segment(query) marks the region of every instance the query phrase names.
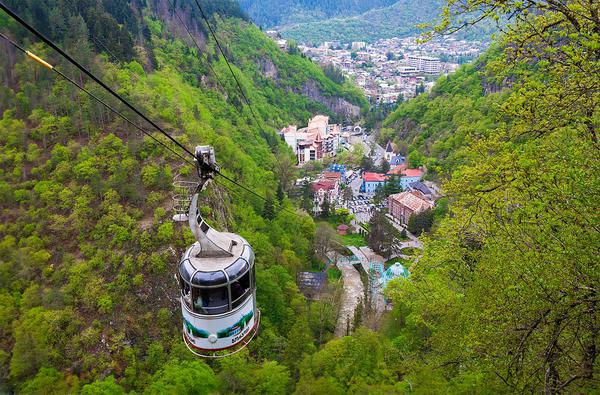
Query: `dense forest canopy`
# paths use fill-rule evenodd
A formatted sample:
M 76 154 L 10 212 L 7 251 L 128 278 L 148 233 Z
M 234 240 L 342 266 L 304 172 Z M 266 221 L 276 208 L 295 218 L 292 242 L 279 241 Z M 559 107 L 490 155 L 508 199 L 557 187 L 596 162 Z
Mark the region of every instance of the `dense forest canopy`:
M 399 106 L 386 120 L 381 139 L 394 138 L 412 159 L 427 166 L 438 179 L 444 181 L 444 190 L 450 201 L 450 215 L 426 241 L 425 252 L 408 281 L 388 290 L 403 325 L 395 329 L 404 365 L 415 382 L 441 389 L 450 385 L 459 393 L 475 387 L 490 392 L 597 393 L 599 370 L 598 354 L 599 340 L 598 288 L 600 283 L 599 250 L 599 149 L 597 133 L 600 122 L 600 4 L 586 1 L 476 2 L 449 2 L 443 23 L 436 29 L 447 32 L 474 21 L 464 18 L 466 12 L 479 12 L 491 18 L 512 17 L 497 47 L 473 65 L 464 66 L 458 73 L 442 78 L 431 92 Z
M 33 393 L 189 393 L 334 394 L 357 393 L 597 393 L 599 383 L 599 310 L 600 195 L 598 129 L 600 122 L 600 4 L 588 1 L 448 1 L 436 30 L 449 33 L 479 17 L 510 20 L 495 46 L 481 59 L 438 81 L 433 90 L 401 105 L 385 119 L 380 139 L 393 139 L 412 165 L 426 165 L 429 176 L 440 182 L 450 213 L 422 238 L 425 248 L 407 279 L 392 280 L 386 292 L 394 307 L 372 330 L 361 325 L 361 316 L 355 317 L 351 335 L 333 338 L 339 302 L 334 282 L 329 298 L 308 302 L 296 285 L 295 274 L 315 266 L 315 223 L 309 216 L 297 213 L 286 194 L 294 178 L 292 153 L 274 132 L 284 124 L 301 123 L 318 111 L 343 120 L 328 107 L 328 97 L 367 111 L 364 96 L 347 80 L 327 77 L 321 68 L 300 55 L 283 52 L 246 19 L 234 2 L 201 0 L 240 82 L 259 119 L 254 119 L 191 0 L 175 2 L 178 11 L 201 47 L 198 51 L 166 0 L 10 1 L 6 3 L 190 148 L 197 144 L 213 144 L 224 173 L 269 198 L 269 203 L 216 183 L 202 196 L 201 211 L 216 228 L 232 230 L 246 238 L 256 251 L 258 302 L 262 312 L 261 331 L 245 351 L 218 361 L 202 361 L 190 354 L 181 340 L 178 289 L 172 275 L 181 253 L 194 237 L 169 219 L 172 176 L 191 177 L 192 169 L 71 85 L 22 55 L 3 39 L 0 48 L 0 154 L 0 392 Z M 0 31 L 46 59 L 132 119 L 140 120 L 1 12 Z M 308 86 L 318 91 L 321 102 L 304 95 Z
M 202 211 L 217 228 L 234 230 L 252 243 L 257 259 L 258 304 L 262 311 L 261 334 L 238 359 L 248 369 L 245 374 L 235 367 L 236 359 L 209 367 L 189 353 L 181 340 L 178 289 L 172 277 L 182 250 L 194 240 L 189 230 L 172 223 L 169 212 L 172 177 L 193 177 L 193 170 L 82 92 L 29 59 L 2 39 L 0 63 L 0 185 L 2 221 L 0 227 L 0 376 L 1 390 L 22 393 L 53 393 L 196 392 L 235 390 L 235 384 L 258 393 L 266 385 L 288 392 L 303 353 L 331 338 L 335 321 L 334 300 L 308 304 L 295 285 L 295 272 L 312 266 L 314 225 L 310 216 L 291 214 L 291 204 L 284 194 L 290 188 L 292 154 L 275 133 L 275 126 L 304 122 L 316 112 L 343 118 L 324 105 L 303 95 L 303 86 L 309 82 L 321 97 L 366 107 L 364 96 L 351 84 L 339 85 L 324 75 L 320 68 L 302 56 L 284 53 L 256 27 L 246 22 L 235 2 L 201 1 L 259 122 L 245 103 L 222 56 L 218 53 L 191 1 L 177 2 L 177 9 L 202 47 L 199 53 L 166 1 L 50 1 L 7 2 L 9 7 L 38 28 L 185 145 L 211 144 L 224 173 L 274 201 L 275 213 L 265 214 L 264 201 L 216 183 L 202 198 Z M 37 41 L 5 14 L 0 12 L 0 30 L 53 65 L 162 140 L 166 140 L 54 52 Z M 239 375 L 238 385 L 226 378 L 231 374 Z

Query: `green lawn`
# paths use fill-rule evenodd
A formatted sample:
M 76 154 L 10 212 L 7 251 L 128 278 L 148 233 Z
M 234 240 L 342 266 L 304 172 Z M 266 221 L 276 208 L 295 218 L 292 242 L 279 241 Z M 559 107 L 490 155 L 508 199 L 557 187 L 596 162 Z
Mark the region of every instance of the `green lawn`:
M 367 246 L 368 244 L 364 237 L 361 235 L 357 233 L 358 234 L 352 234 L 344 235 L 340 236 L 342 240 L 342 243 L 347 246 L 356 246 L 358 247 L 363 246 Z

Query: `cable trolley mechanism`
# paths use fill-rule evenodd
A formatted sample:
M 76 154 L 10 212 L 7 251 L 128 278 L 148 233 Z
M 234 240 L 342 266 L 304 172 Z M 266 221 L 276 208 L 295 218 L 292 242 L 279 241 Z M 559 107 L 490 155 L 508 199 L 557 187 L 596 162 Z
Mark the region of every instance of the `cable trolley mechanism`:
M 191 352 L 198 356 L 209 358 L 217 358 L 230 355 L 243 349 L 254 337 L 258 329 L 261 314 L 256 305 L 256 289 L 254 255 L 252 248 L 246 240 L 237 234 L 220 232 L 210 227 L 202 217 L 198 208 L 199 194 L 219 170 L 216 164 L 214 149 L 209 146 L 197 146 L 195 153 L 195 161 L 200 182 L 196 183 L 174 179 L 174 221 L 187 222 L 197 241 L 185 251 L 179 264 L 177 277 L 180 287 L 180 297 L 183 322 L 183 338 L 186 345 Z M 187 206 L 187 214 L 182 210 Z

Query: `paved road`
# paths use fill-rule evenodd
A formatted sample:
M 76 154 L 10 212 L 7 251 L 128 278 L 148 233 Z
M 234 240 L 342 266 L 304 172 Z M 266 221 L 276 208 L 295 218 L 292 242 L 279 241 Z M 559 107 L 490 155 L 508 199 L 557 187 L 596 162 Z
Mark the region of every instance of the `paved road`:
M 341 264 L 337 266 L 341 271 L 344 284 L 344 292 L 342 298 L 342 303 L 340 311 L 340 315 L 336 326 L 335 333 L 335 337 L 341 337 L 347 335 L 347 329 L 351 328 L 355 310 L 358 305 L 363 298 L 364 294 L 364 286 L 361 280 L 359 272 L 351 265 L 347 264 Z

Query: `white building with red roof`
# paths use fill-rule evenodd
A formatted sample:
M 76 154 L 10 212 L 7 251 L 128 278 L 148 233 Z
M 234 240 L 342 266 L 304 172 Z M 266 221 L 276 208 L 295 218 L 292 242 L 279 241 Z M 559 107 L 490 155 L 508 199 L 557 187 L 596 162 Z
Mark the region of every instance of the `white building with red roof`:
M 363 182 L 360 188 L 361 192 L 370 193 L 375 193 L 378 187 L 383 187 L 387 181 L 387 177 L 385 174 L 372 172 L 363 172 Z
M 339 182 L 334 179 L 321 179 L 311 184 L 311 188 L 314 193 L 314 200 L 315 214 L 320 214 L 322 206 L 326 198 L 334 206 L 337 199 L 339 190 Z
M 389 214 L 398 219 L 403 223 L 407 224 L 411 215 L 417 214 L 433 207 L 433 203 L 426 198 L 424 194 L 419 191 L 408 191 L 388 196 L 388 206 Z
M 298 129 L 296 125 L 290 125 L 280 130 L 280 135 L 293 150 L 296 153 L 298 164 L 301 165 L 309 161 L 320 160 L 326 156 L 335 156 L 341 136 L 341 128 L 339 124 L 329 124 L 329 117 L 324 115 L 317 115 L 308 121 L 308 126 L 304 128 Z
M 397 166 L 389 171 L 387 174 L 388 176 L 395 175 L 399 177 L 400 187 L 405 191 L 409 189 L 409 184 L 416 182 L 421 181 L 424 174 L 424 170 L 419 168 L 417 169 L 412 169 L 406 168 L 406 162 L 404 164 Z

